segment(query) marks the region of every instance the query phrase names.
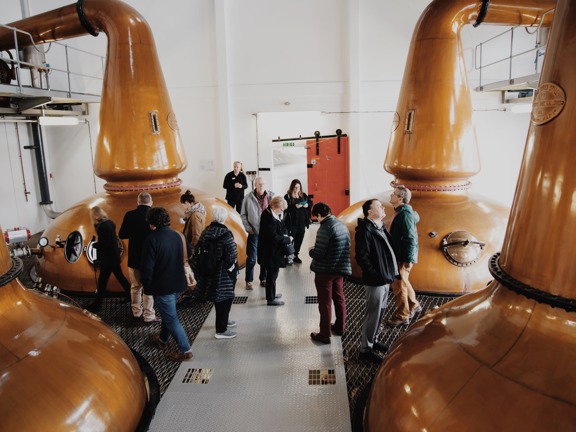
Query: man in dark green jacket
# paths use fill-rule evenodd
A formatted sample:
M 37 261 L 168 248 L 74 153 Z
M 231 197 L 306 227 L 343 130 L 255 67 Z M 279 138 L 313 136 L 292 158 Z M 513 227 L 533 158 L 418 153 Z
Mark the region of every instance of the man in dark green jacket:
M 418 235 L 416 225 L 419 221 L 419 216 L 409 204 L 411 197 L 411 191 L 403 185 L 397 185 L 391 195 L 390 202 L 394 206 L 395 213 L 390 226 L 390 233 L 393 247 L 399 267 L 400 279 L 391 284 L 397 308 L 394 317 L 387 321 L 388 325 L 394 327 L 401 325 L 408 325 L 412 317 L 423 309 L 416 299 L 414 290 L 409 280 L 410 272 L 418 257 Z

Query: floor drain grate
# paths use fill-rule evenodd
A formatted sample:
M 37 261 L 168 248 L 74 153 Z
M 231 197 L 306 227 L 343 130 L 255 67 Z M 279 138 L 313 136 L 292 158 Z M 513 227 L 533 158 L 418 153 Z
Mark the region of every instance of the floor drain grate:
M 233 303 L 234 304 L 245 304 L 247 301 L 248 297 L 246 296 L 238 296 L 234 298 Z
M 305 299 L 305 304 L 318 304 L 318 297 L 316 296 L 306 296 Z
M 309 385 L 335 385 L 336 381 L 335 370 L 333 369 L 323 369 L 321 370 L 309 370 L 309 376 L 308 380 Z
M 208 384 L 210 379 L 212 375 L 213 370 L 205 368 L 195 369 L 197 368 L 192 368 L 187 371 L 183 379 L 182 383 L 201 384 Z

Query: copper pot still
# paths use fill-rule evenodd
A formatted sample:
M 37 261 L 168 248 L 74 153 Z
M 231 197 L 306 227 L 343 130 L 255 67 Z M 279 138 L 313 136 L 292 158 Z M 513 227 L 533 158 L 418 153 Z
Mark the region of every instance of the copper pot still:
M 83 293 L 94 293 L 96 286 L 94 269 L 89 259 L 82 253 L 96 233 L 89 217 L 89 209 L 96 204 L 104 209 L 119 229 L 126 211 L 135 208 L 138 193 L 146 191 L 152 194 L 154 205 L 166 208 L 171 216 L 171 228 L 182 231 L 179 221 L 184 215 L 179 196 L 188 188 L 207 209 L 207 224 L 212 220 L 211 209 L 216 204 L 228 209 L 229 218 L 226 223 L 233 233 L 238 247 L 240 266 L 246 262 L 246 234 L 238 214 L 223 201 L 190 187 L 183 186 L 178 174 L 187 168 L 187 162 L 176 119 L 168 94 L 151 31 L 145 19 L 133 8 L 118 0 L 79 0 L 77 3 L 19 21 L 9 25 L 30 33 L 35 44 L 71 38 L 89 33 L 96 36 L 102 31 L 108 36 L 108 46 L 100 109 L 100 128 L 96 146 L 94 166 L 95 174 L 107 181 L 104 187 L 106 191 L 79 202 L 53 221 L 44 233 L 51 245 L 65 241 L 71 233 L 79 233 L 75 240 L 81 239 L 80 253 L 73 262 L 67 259 L 64 248 L 45 248 L 42 256 L 38 261 L 36 271 L 43 281 L 57 286 L 64 291 Z M 14 46 L 14 34 L 6 29 L 0 29 L 0 48 L 7 49 Z M 17 33 L 19 47 L 30 45 L 30 39 L 22 33 Z M 121 287 L 115 278 L 111 278 L 107 290 L 121 292 Z M 124 253 L 122 264 L 127 275 L 127 257 Z
M 365 431 L 459 430 L 476 431 L 547 430 L 562 431 L 573 430 L 576 423 L 576 339 L 573 334 L 576 323 L 576 268 L 573 257 L 573 246 L 576 239 L 576 213 L 574 207 L 576 180 L 573 163 L 576 158 L 575 94 L 576 90 L 576 1 L 559 0 L 554 15 L 547 52 L 534 102 L 523 161 L 501 253 L 491 256 L 490 271 L 495 280 L 485 289 L 461 297 L 429 313 L 411 327 L 395 344 L 374 378 L 364 419 Z
M 127 432 L 137 430 L 150 396 L 147 381 L 129 347 L 108 327 L 95 316 L 78 308 L 23 287 L 17 278 L 22 269 L 22 262 L 17 258 L 11 259 L 3 237 L 0 235 L 0 314 L 2 321 L 0 334 L 0 431 L 44 431 L 48 429 L 62 431 L 97 431 L 114 430 Z
M 472 184 L 469 178 L 481 171 L 476 135 L 472 119 L 472 106 L 460 34 L 463 25 L 484 23 L 529 26 L 549 26 L 552 14 L 546 13 L 556 5 L 553 1 L 524 1 L 520 6 L 501 2 L 475 2 L 459 1 L 433 1 L 422 14 L 416 26 L 411 43 L 384 166 L 385 170 L 395 176 L 392 187 L 402 184 L 409 188 L 413 195 L 410 204 L 420 215 L 418 264 L 412 268 L 410 279 L 417 292 L 457 295 L 485 288 L 492 278 L 488 270 L 488 262 L 491 256 L 500 250 L 509 214 L 509 208 L 494 201 L 469 192 Z M 362 218 L 361 201 L 340 213 L 339 218 L 346 223 L 353 238 L 358 218 Z M 389 203 L 391 190 L 366 198 L 377 198 L 383 202 L 386 213 L 385 223 L 388 227 L 395 211 Z M 361 281 L 361 271 L 354 260 L 354 240 L 352 248 L 353 278 Z

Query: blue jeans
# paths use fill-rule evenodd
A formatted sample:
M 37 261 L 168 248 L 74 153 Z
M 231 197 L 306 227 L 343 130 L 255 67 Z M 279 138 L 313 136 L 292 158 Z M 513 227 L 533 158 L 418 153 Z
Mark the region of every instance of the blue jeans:
M 260 237 L 256 234 L 249 234 L 247 240 L 247 250 L 246 248 L 247 256 L 246 265 L 245 282 L 252 282 L 254 275 L 254 268 L 256 264 L 257 260 L 258 250 L 258 239 Z M 261 281 L 266 280 L 266 269 L 260 265 L 260 271 L 259 280 Z
M 180 351 L 184 353 L 190 351 L 191 347 L 183 327 L 179 320 L 176 309 L 176 302 L 178 294 L 174 293 L 160 296 L 154 296 L 155 305 L 159 312 L 162 320 L 161 324 L 160 339 L 163 342 L 167 343 L 171 334 L 174 338 Z

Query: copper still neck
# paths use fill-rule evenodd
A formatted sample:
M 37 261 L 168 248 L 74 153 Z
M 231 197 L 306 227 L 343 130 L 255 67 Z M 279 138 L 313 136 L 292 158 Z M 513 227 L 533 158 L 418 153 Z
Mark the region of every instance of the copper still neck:
M 158 58 L 152 33 L 146 21 L 136 10 L 118 0 L 80 0 L 77 4 L 67 6 L 10 24 L 12 26 L 31 33 L 35 43 L 42 43 L 75 37 L 89 32 L 95 36 L 104 31 L 108 38 L 107 58 L 103 83 L 100 112 L 100 130 L 97 142 L 94 165 L 95 174 L 107 181 L 105 188 L 109 191 L 122 191 L 174 187 L 180 184 L 177 174 L 186 168 L 187 162 L 175 117 Z M 14 39 L 11 31 L 4 29 L 0 33 L 0 48 L 14 47 Z M 19 36 L 19 47 L 32 44 L 29 38 Z
M 546 13 L 555 6 L 556 1 L 523 1 L 520 7 L 517 2 L 483 2 L 481 10 L 478 3 L 467 0 L 453 1 L 435 0 L 424 11 L 416 27 L 409 52 L 392 132 L 384 164 L 385 170 L 396 176 L 396 183 L 402 183 L 415 190 L 430 191 L 451 191 L 467 189 L 470 185 L 468 178 L 480 172 L 480 166 L 476 135 L 472 120 L 472 106 L 460 34 L 462 25 L 482 22 L 513 25 L 549 25 L 552 15 Z
M 538 90 L 535 96 L 525 152 L 510 218 L 499 262 L 502 269 L 520 283 L 565 299 L 576 299 L 574 287 L 576 276 L 573 255 L 574 246 L 572 242 L 576 237 L 576 175 L 573 164 L 576 159 L 576 125 L 574 121 L 576 114 L 576 81 L 574 73 L 576 69 L 576 25 L 576 2 L 560 0 L 555 15 Z

